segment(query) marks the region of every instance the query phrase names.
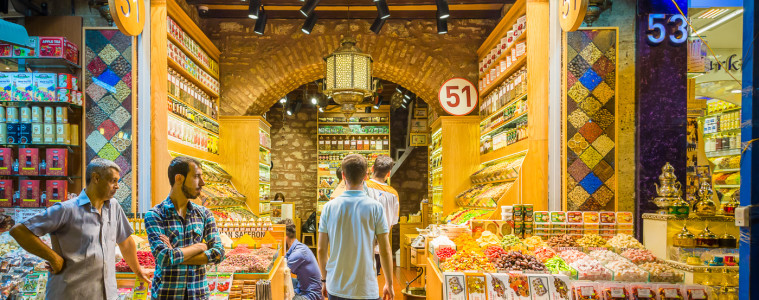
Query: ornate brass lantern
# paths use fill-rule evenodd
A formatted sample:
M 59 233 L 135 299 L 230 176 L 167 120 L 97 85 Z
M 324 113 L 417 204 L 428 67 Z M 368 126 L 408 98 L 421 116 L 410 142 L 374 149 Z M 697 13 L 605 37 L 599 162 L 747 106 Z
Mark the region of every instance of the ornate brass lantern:
M 370 55 L 362 53 L 360 49 L 356 47 L 356 40 L 353 38 L 344 38 L 341 42 L 341 46 L 331 54 L 324 58 L 326 65 L 326 73 L 323 93 L 331 98 L 341 106 L 341 110 L 348 118 L 358 110 L 358 106 L 361 105 L 365 98 L 373 95 L 372 80 L 372 72 L 371 67 L 372 59 Z

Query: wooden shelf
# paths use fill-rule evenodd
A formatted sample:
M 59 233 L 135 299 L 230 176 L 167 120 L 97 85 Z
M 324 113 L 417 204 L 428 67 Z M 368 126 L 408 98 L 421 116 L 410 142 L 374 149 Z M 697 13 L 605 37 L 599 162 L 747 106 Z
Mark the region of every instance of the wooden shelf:
M 492 92 L 506 79 L 522 67 L 526 65 L 527 59 L 527 53 L 519 58 L 513 63 L 511 67 L 510 67 L 498 77 L 494 80 L 492 84 L 485 88 L 480 92 L 481 98 L 484 98 Z
M 516 45 L 520 42 L 525 40 L 527 35 L 527 33 L 526 32 L 521 35 L 507 48 L 502 52 L 500 56 L 496 58 L 495 62 L 491 63 L 491 66 L 488 68 L 481 74 L 479 76 L 480 79 L 484 78 L 489 72 L 491 70 L 495 67 L 499 66 L 499 63 L 509 56 L 508 54 L 509 50 L 514 49 Z
M 525 93 L 513 99 L 504 105 L 496 111 L 481 119 L 480 123 L 482 124 L 483 123 L 500 113 L 507 108 L 512 104 L 527 97 L 527 93 Z
M 474 185 L 478 185 L 491 184 L 498 183 L 513 182 L 517 180 L 519 178 L 517 177 L 514 178 L 504 179 L 492 181 L 482 182 L 473 182 Z
M 736 189 L 740 188 L 740 184 L 736 185 L 722 185 L 716 184 L 715 183 L 714 188 L 721 189 Z
M 520 152 L 524 151 L 528 149 L 528 144 L 526 141 L 529 139 L 524 139 L 517 142 L 507 146 L 491 152 L 484 154 L 480 155 L 480 160 L 482 164 L 495 160 Z
M 483 133 L 481 133 L 480 137 L 488 135 L 497 130 L 503 127 L 514 123 L 524 117 L 527 116 L 529 111 L 526 111 L 514 116 L 513 116 L 509 119 L 498 125 L 488 130 Z
M 343 153 L 385 153 L 385 154 L 389 153 L 389 150 L 316 150 L 319 152 L 324 152 Z
M 67 102 L 53 101 L 49 102 L 33 101 L 0 101 L 0 105 L 9 106 L 14 104 L 25 107 L 28 106 L 63 106 L 73 108 L 81 109 L 83 106 Z
M 176 101 L 185 105 L 195 112 L 213 121 L 218 125 L 218 120 L 200 111 L 193 106 L 182 100 L 178 97 L 172 94 L 167 94 L 170 98 Z
M 193 123 L 187 119 L 175 113 L 171 112 L 169 116 L 178 120 L 186 123 L 191 125 L 192 126 L 205 132 L 218 138 L 219 137 L 219 133 L 215 133 L 207 129 L 202 127 L 197 124 Z
M 174 152 L 197 158 L 213 162 L 219 162 L 219 155 L 210 153 L 206 151 L 200 150 L 190 146 L 185 145 L 179 142 L 175 141 L 171 139 L 168 139 L 168 150 Z
M 739 149 L 732 149 L 728 150 L 723 150 L 710 152 L 706 152 L 706 157 L 709 158 L 721 157 L 730 156 L 736 156 L 741 155 L 741 150 Z
M 719 134 L 732 133 L 739 133 L 741 132 L 741 128 L 736 128 L 734 129 L 722 130 L 717 132 L 709 133 L 705 133 L 702 135 L 707 136 L 711 136 Z
M 167 33 L 168 39 L 183 52 L 186 56 L 190 57 L 193 62 L 206 72 L 217 80 L 219 80 L 219 75 L 203 64 L 201 62 L 198 58 L 185 47 L 182 43 L 177 40 L 168 32 Z
M 36 69 L 68 69 L 74 71 L 81 69 L 81 65 L 72 62 L 63 58 L 51 57 L 43 57 L 41 58 L 2 58 L 2 60 L 7 61 L 13 61 L 21 67 L 25 68 Z M 21 69 L 18 71 L 22 71 Z
M 168 66 L 176 71 L 184 78 L 191 82 L 195 85 L 201 88 L 201 89 L 212 97 L 219 98 L 219 94 L 210 89 L 210 88 L 201 82 L 176 62 L 169 58 L 167 58 Z
M 319 125 L 388 125 L 389 127 L 390 122 L 319 122 Z
M 741 169 L 739 168 L 735 168 L 731 169 L 717 169 L 712 172 L 714 173 L 725 173 L 740 172 Z
M 318 136 L 389 136 L 390 134 L 391 133 L 387 133 L 383 134 L 318 134 Z
M 168 16 L 172 18 L 183 31 L 187 34 L 208 54 L 210 58 L 218 62 L 219 60 L 220 51 L 194 22 L 174 0 L 166 0 L 166 12 Z M 166 22 L 165 17 L 162 21 Z

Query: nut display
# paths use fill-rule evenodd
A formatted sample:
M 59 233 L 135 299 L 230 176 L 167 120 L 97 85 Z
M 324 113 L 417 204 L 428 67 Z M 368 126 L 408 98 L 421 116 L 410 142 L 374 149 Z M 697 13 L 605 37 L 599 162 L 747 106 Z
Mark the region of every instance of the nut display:
M 602 247 L 606 245 L 606 240 L 604 239 L 600 236 L 596 234 L 585 234 L 585 235 L 577 240 L 577 244 L 580 246 L 585 247 Z
M 495 253 L 490 258 L 491 263 L 499 270 L 522 271 L 542 271 L 546 270 L 544 265 L 537 260 L 534 256 L 522 254 L 523 253 L 513 251 L 502 253 Z
M 639 241 L 630 235 L 621 233 L 616 235 L 611 239 L 607 241 L 607 245 L 616 248 L 630 248 L 643 249 L 644 247 Z
M 646 249 L 626 249 L 621 255 L 636 264 L 639 264 L 656 261 L 656 259 L 652 252 Z
M 650 273 L 650 282 L 663 282 L 678 283 L 683 281 L 684 277 L 683 273 L 672 268 L 664 264 L 655 262 L 650 262 L 639 265 L 640 268 Z
M 548 246 L 555 248 L 562 247 L 576 247 L 578 246 L 576 241 L 568 235 L 562 234 L 563 235 L 559 235 L 551 237 L 547 242 Z
M 639 268 L 634 264 L 628 261 L 624 260 L 619 260 L 608 263 L 604 266 L 613 272 L 614 272 L 614 281 L 639 282 L 644 282 L 648 281 L 648 273 L 645 271 Z

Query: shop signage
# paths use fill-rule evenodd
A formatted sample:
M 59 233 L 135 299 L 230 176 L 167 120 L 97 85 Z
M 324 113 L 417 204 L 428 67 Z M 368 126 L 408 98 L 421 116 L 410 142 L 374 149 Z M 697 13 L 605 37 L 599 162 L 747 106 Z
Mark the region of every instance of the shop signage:
M 742 59 L 736 54 L 731 54 L 727 59 L 721 60 L 718 63 L 711 59 L 709 61 L 706 67 L 706 71 L 713 72 L 721 71 L 734 72 L 741 71 L 742 67 Z
M 110 13 L 115 23 L 121 32 L 129 36 L 137 36 L 142 32 L 145 21 L 145 8 L 143 0 L 109 0 Z
M 581 25 L 583 21 L 586 14 L 587 9 L 589 0 L 561 0 L 559 7 L 560 24 L 563 30 L 567 32 L 571 32 L 577 30 Z
M 439 93 L 439 101 L 442 108 L 449 114 L 459 116 L 467 115 L 473 111 L 477 107 L 478 101 L 478 90 L 470 81 L 463 78 L 452 78 L 445 82 L 441 87 Z
M 658 14 L 649 14 L 648 16 L 647 39 L 650 44 L 655 45 L 661 44 L 663 42 L 668 38 L 670 42 L 676 45 L 680 45 L 686 42 L 688 36 L 687 23 L 683 15 L 679 14 L 670 15 L 668 19 L 665 14 Z

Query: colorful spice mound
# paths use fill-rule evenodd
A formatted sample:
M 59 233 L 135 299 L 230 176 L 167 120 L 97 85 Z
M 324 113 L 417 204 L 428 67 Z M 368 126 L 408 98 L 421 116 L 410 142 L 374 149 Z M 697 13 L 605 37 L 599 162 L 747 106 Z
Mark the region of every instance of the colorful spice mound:
M 627 249 L 621 254 L 626 258 L 636 264 L 640 264 L 648 262 L 655 262 L 656 260 L 655 256 L 649 250 L 645 249 Z
M 504 235 L 502 239 L 501 240 L 501 245 L 503 248 L 507 248 L 515 244 L 520 243 L 520 239 L 517 236 L 513 235 Z
M 548 246 L 555 248 L 562 247 L 577 247 L 577 242 L 572 238 L 564 234 L 562 235 L 554 236 L 550 238 L 547 242 Z
M 453 271 L 456 272 L 464 271 L 468 270 L 475 271 L 494 272 L 495 270 L 493 266 L 483 254 L 481 249 L 479 252 L 471 250 L 462 249 L 445 262 L 441 264 L 441 269 L 447 272 Z
M 155 269 L 156 264 L 155 259 L 150 251 L 136 251 L 137 256 L 140 266 L 146 269 Z M 116 265 L 116 272 L 132 272 L 125 260 L 122 258 Z
M 555 256 L 556 252 L 552 249 L 547 247 L 542 247 L 540 248 L 539 248 L 534 251 L 534 255 L 541 261 L 544 262 L 549 259 Z
M 612 247 L 619 248 L 629 248 L 644 249 L 644 246 L 636 239 L 630 235 L 620 233 L 615 236 L 607 242 L 607 245 Z
M 577 240 L 577 244 L 580 246 L 585 247 L 602 247 L 606 245 L 606 240 L 604 239 L 600 236 L 596 234 L 585 234 L 584 236 Z

